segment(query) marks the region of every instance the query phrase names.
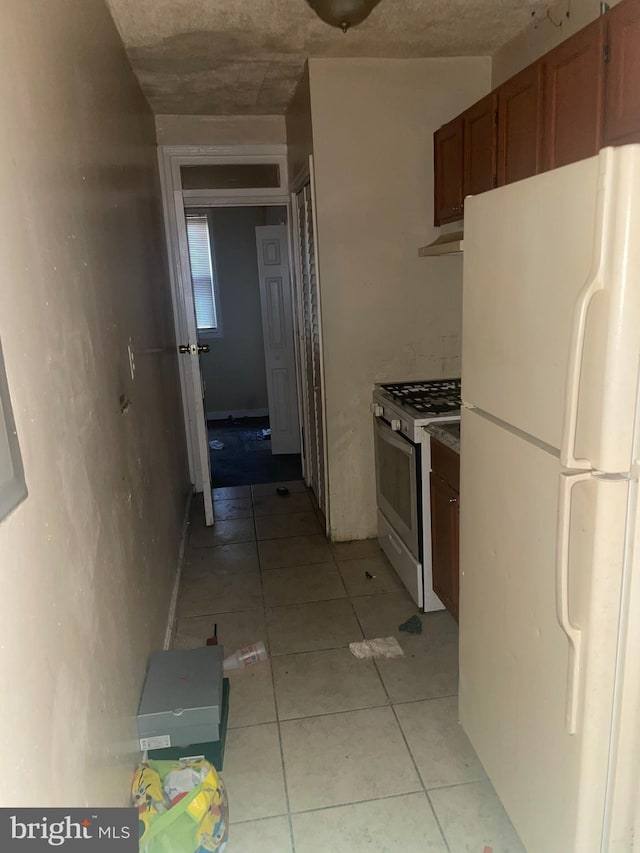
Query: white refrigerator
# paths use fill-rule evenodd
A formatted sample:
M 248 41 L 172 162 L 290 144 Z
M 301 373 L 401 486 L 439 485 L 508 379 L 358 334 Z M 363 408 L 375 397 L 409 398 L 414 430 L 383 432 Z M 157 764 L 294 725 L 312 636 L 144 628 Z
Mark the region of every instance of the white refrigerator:
M 639 788 L 640 766 L 640 524 L 638 510 L 638 476 L 640 468 L 640 145 L 601 150 L 600 155 L 466 200 L 465 213 L 463 306 L 460 583 L 460 719 L 528 853 L 579 853 L 621 851 L 640 850 Z

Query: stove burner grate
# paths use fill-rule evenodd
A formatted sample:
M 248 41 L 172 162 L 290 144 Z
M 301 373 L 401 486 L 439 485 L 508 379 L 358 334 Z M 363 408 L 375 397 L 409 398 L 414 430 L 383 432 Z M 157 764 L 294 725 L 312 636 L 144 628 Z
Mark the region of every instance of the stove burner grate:
M 439 415 L 459 412 L 461 405 L 461 384 L 459 379 L 448 379 L 419 382 L 397 383 L 389 383 L 381 385 L 382 389 L 394 400 L 419 412 Z

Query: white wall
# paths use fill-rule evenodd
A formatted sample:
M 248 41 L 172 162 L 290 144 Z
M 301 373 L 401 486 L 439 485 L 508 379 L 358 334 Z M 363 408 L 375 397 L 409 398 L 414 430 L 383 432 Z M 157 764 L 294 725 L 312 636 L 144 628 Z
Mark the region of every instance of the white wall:
M 492 70 L 492 88 L 494 88 L 537 59 L 558 44 L 597 18 L 600 13 L 600 0 L 560 0 L 551 6 L 547 18 L 541 12 L 525 31 L 498 51 L 493 57 Z M 610 7 L 615 5 L 621 0 L 609 0 Z
M 286 143 L 286 135 L 285 120 L 283 116 L 220 116 L 159 115 L 155 117 L 158 145 L 274 145 Z
M 138 87 L 103 0 L 50 0 L 45 4 L 5 0 L 0 38 L 0 187 L 0 332 L 29 493 L 28 498 L 0 524 L 0 729 L 3 733 L 0 805 L 119 805 L 128 803 L 131 773 L 137 758 L 135 716 L 149 651 L 162 647 L 177 562 L 188 483 L 157 174 L 153 118 Z M 131 339 L 137 372 L 132 382 L 126 345 Z
M 490 90 L 490 58 L 409 60 L 309 60 L 317 198 L 319 259 L 324 337 L 331 536 L 338 540 L 374 536 L 376 527 L 373 438 L 369 405 L 374 382 L 419 379 L 459 375 L 462 265 L 459 257 L 419 259 L 418 248 L 433 238 L 433 131 Z
M 308 63 L 306 63 L 302 77 L 287 108 L 286 117 L 286 129 L 288 152 L 288 170 L 290 182 L 296 182 L 301 171 L 307 168 L 309 155 L 313 153 L 312 124 L 309 73 Z

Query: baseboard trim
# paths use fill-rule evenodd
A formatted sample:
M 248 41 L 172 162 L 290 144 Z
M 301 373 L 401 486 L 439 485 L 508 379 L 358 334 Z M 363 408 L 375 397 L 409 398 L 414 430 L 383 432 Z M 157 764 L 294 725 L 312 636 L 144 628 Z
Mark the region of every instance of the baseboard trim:
M 168 650 L 172 645 L 173 635 L 179 590 L 187 539 L 190 514 L 193 492 L 189 491 L 186 502 L 183 519 L 181 539 L 180 544 L 177 562 L 176 574 L 170 602 L 167 625 L 163 649 Z
M 251 418 L 266 417 L 270 414 L 268 408 L 262 408 L 258 409 L 229 410 L 219 411 L 208 411 L 206 415 L 207 420 L 224 420 L 230 418 Z

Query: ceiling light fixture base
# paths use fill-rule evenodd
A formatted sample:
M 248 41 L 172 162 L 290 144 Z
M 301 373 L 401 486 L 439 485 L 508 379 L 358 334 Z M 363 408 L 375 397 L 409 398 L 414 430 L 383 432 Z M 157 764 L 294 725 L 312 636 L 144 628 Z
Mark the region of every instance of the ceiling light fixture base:
M 345 33 L 352 27 L 356 26 L 364 21 L 378 4 L 381 0 L 305 0 L 308 4 L 319 17 L 326 23 L 340 29 Z

